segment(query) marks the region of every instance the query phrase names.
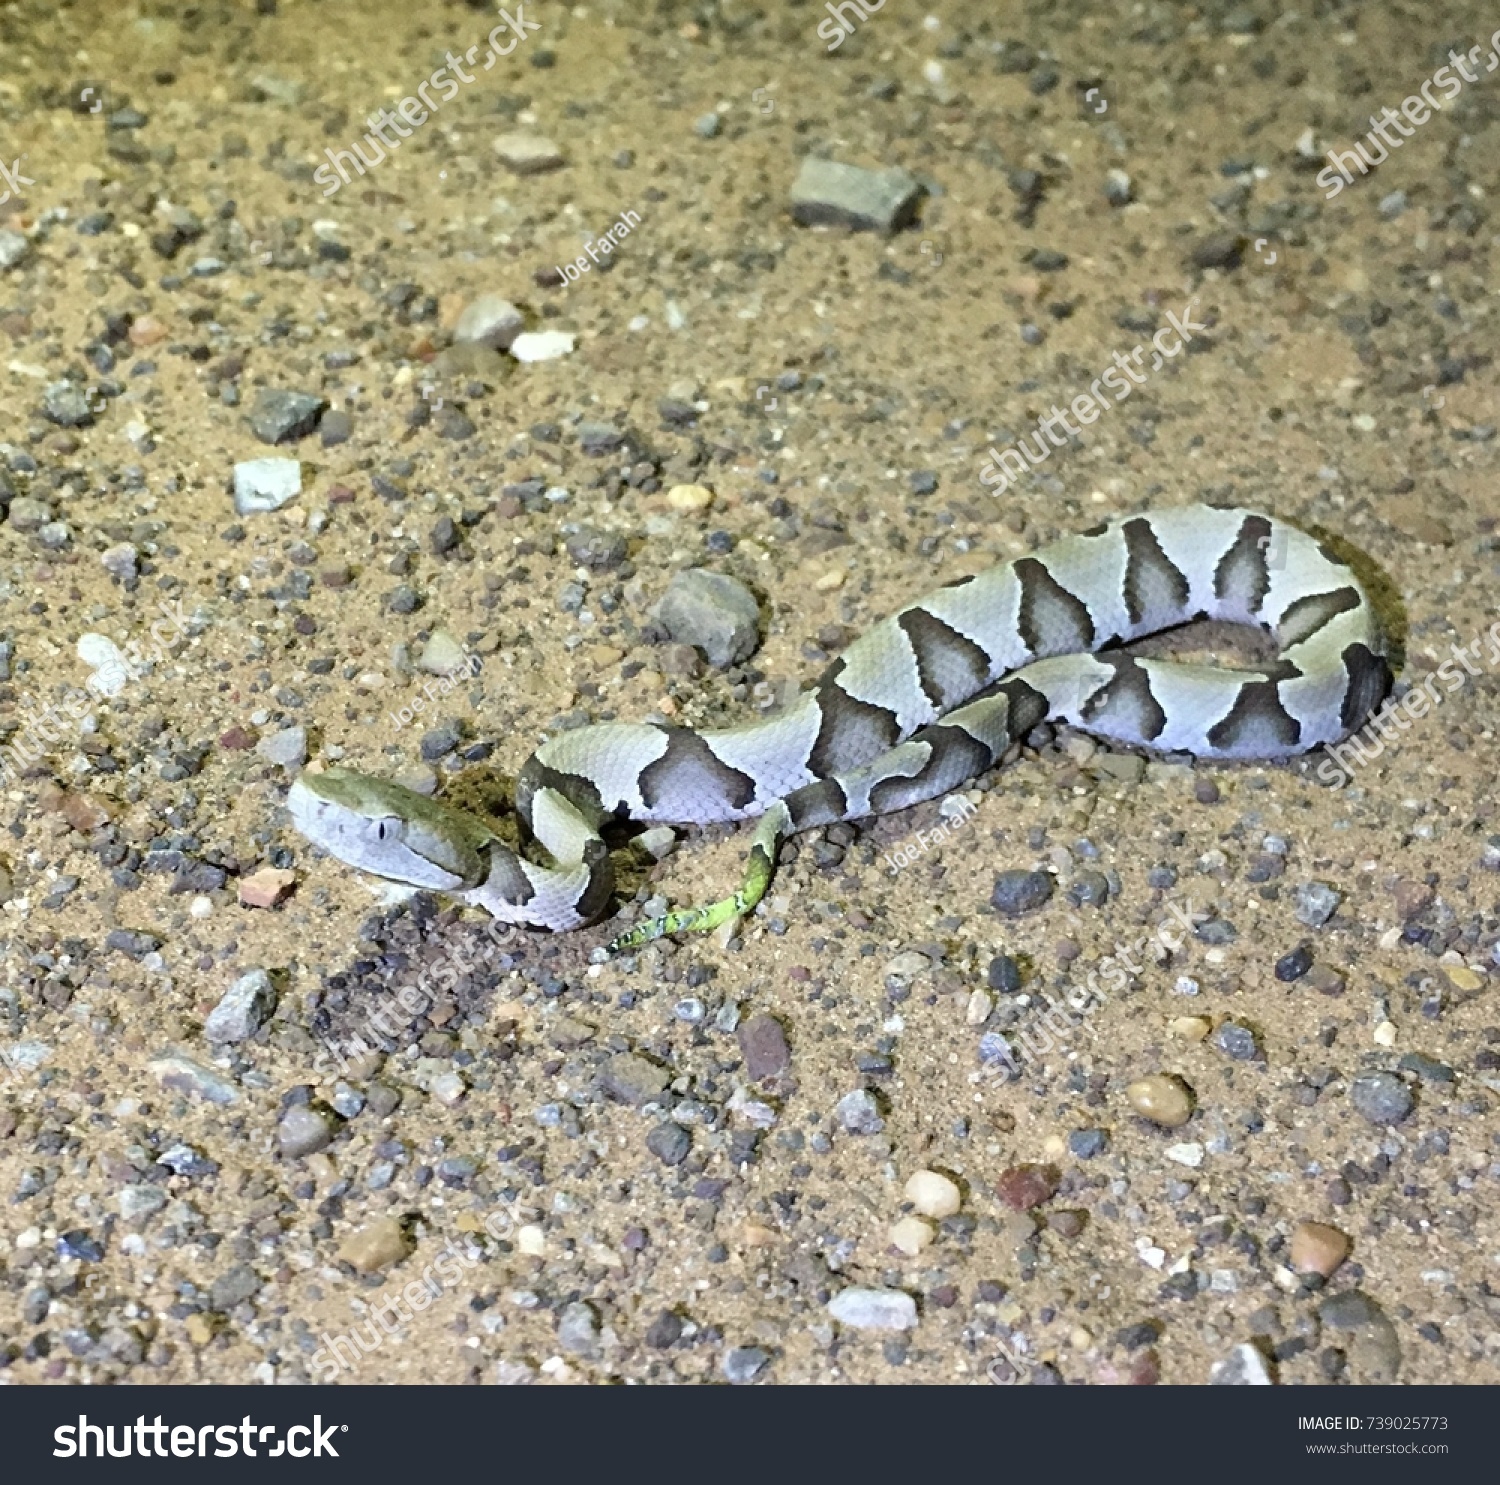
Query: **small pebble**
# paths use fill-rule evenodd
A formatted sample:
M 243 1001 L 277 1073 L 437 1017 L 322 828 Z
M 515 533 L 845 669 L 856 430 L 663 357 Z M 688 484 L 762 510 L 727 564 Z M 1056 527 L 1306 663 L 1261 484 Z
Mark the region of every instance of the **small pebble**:
M 1302 1221 L 1294 1228 L 1290 1240 L 1290 1262 L 1293 1269 L 1300 1273 L 1317 1273 L 1328 1279 L 1347 1258 L 1353 1243 L 1348 1235 L 1333 1226 L 1311 1221 Z
M 839 1323 L 858 1329 L 891 1330 L 909 1330 L 917 1324 L 916 1304 L 910 1295 L 898 1290 L 856 1287 L 843 1290 L 828 1303 L 828 1311 Z
M 377 1272 L 403 1260 L 412 1249 L 399 1221 L 393 1217 L 382 1217 L 362 1228 L 345 1240 L 337 1255 L 340 1260 L 349 1264 L 362 1274 Z
M 1373 1124 L 1382 1125 L 1396 1124 L 1408 1116 L 1414 1107 L 1413 1095 L 1405 1083 L 1395 1073 L 1376 1071 L 1358 1074 L 1349 1085 L 1349 1097 L 1357 1111 Z
M 921 1215 L 941 1219 L 957 1213 L 961 1206 L 961 1191 L 957 1184 L 941 1173 L 927 1168 L 914 1173 L 907 1181 L 904 1190 L 905 1197 Z
M 1136 1113 L 1165 1128 L 1176 1128 L 1187 1122 L 1193 1111 L 1194 1099 L 1191 1087 L 1175 1075 L 1153 1074 L 1130 1083 L 1124 1092 Z

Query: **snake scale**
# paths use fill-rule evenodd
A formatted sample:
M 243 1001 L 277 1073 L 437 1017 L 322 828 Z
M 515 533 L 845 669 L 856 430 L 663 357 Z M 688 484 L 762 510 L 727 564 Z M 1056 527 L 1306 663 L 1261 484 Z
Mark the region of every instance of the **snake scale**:
M 645 921 L 613 940 L 610 950 L 630 949 L 669 932 L 710 929 L 753 909 L 767 890 L 783 840 L 813 827 L 893 812 L 951 791 L 992 766 L 1043 720 L 1063 721 L 1116 742 L 1211 759 L 1280 759 L 1342 740 L 1381 702 L 1392 679 L 1370 600 L 1347 565 L 1303 531 L 1255 511 L 1191 505 L 1121 518 L 954 582 L 905 606 L 851 643 L 814 686 L 778 714 L 740 726 L 704 731 L 659 724 L 603 723 L 565 732 L 544 742 L 520 768 L 516 808 L 550 865 L 516 854 L 480 818 L 382 780 L 340 768 L 301 775 L 287 800 L 298 831 L 342 862 L 388 880 L 449 893 L 510 923 L 554 930 L 578 929 L 605 915 L 614 877 L 600 827 L 610 819 L 694 825 L 758 818 L 743 886 L 722 901 Z M 1269 666 L 1240 670 L 1134 655 L 1110 648 L 1199 618 L 1254 626 L 1272 635 L 1279 655 Z

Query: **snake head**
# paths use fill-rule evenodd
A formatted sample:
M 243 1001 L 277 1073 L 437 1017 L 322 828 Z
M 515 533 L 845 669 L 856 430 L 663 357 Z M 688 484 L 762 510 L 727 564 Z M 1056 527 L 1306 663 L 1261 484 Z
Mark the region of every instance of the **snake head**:
M 303 774 L 292 784 L 287 801 L 294 825 L 306 838 L 349 866 L 406 885 L 451 892 L 473 887 L 484 880 L 488 870 L 485 847 L 494 836 L 481 820 L 393 783 L 344 769 L 329 769 L 317 774 Z

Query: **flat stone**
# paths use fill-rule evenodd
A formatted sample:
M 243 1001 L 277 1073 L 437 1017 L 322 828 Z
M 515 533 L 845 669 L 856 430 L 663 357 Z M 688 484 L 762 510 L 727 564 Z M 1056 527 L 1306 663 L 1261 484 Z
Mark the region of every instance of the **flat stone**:
M 522 132 L 511 132 L 496 137 L 493 144 L 496 154 L 504 164 L 518 175 L 528 176 L 543 173 L 560 168 L 566 161 L 559 147 L 545 136 Z
M 239 1097 L 237 1089 L 218 1073 L 176 1049 L 166 1049 L 151 1059 L 148 1069 L 163 1086 L 184 1092 L 218 1105 L 225 1106 L 235 1103 Z
M 307 736 L 305 726 L 295 726 L 281 729 L 264 737 L 256 744 L 255 751 L 269 762 L 285 768 L 300 767 L 307 759 Z
M 634 1107 L 639 1107 L 658 1098 L 666 1088 L 669 1080 L 667 1069 L 633 1053 L 619 1053 L 609 1059 L 599 1074 L 599 1087 L 610 1097 Z
M 275 1009 L 277 998 L 269 974 L 263 969 L 257 968 L 246 972 L 235 980 L 205 1020 L 204 1035 L 210 1042 L 231 1043 L 243 1041 L 254 1035 Z
M 727 1352 L 721 1362 L 721 1371 L 730 1384 L 741 1385 L 749 1383 L 761 1372 L 771 1359 L 768 1353 L 759 1347 L 738 1347 Z
M 902 1331 L 914 1328 L 918 1318 L 915 1302 L 910 1295 L 898 1290 L 853 1287 L 845 1289 L 831 1299 L 827 1307 L 833 1318 L 841 1324 L 857 1329 Z
M 269 457 L 239 462 L 233 467 L 233 499 L 236 513 L 242 516 L 276 511 L 286 505 L 300 493 L 302 486 L 301 462 L 293 459 Z
M 745 1063 L 745 1075 L 753 1081 L 778 1076 L 790 1066 L 790 1051 L 783 1026 L 774 1017 L 762 1013 L 749 1018 L 737 1029 L 736 1038 Z
M 804 157 L 789 194 L 793 219 L 803 226 L 829 225 L 891 233 L 913 224 L 925 188 L 905 169 L 872 170 L 812 156 Z

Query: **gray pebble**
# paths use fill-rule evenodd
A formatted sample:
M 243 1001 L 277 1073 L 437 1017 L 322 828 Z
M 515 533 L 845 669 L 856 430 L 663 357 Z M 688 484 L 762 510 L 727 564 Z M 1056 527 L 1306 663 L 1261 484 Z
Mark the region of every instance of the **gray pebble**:
M 847 1094 L 836 1104 L 835 1115 L 841 1127 L 849 1133 L 857 1135 L 870 1135 L 880 1133 L 884 1127 L 877 1103 L 868 1090 L 858 1089 Z
M 1108 1144 L 1108 1135 L 1103 1129 L 1094 1128 L 1074 1131 L 1069 1135 L 1068 1142 L 1069 1152 L 1079 1159 L 1093 1159 L 1104 1153 Z
M 277 1132 L 281 1153 L 288 1158 L 298 1158 L 324 1149 L 331 1143 L 337 1130 L 337 1120 L 331 1111 L 305 1105 L 288 1108 L 279 1122 Z
M 1213 1385 L 1273 1385 L 1264 1356 L 1253 1344 L 1243 1343 L 1234 1347 L 1227 1358 L 1213 1364 L 1210 1370 L 1209 1382 Z
M 673 641 L 700 649 L 710 665 L 719 670 L 746 660 L 754 651 L 758 642 L 759 604 L 748 588 L 733 577 L 703 569 L 692 569 L 676 574 L 654 613 Z
M 298 767 L 305 762 L 307 755 L 307 736 L 305 727 L 295 726 L 281 729 L 262 738 L 256 745 L 257 754 L 272 763 L 288 768 Z
M 1084 871 L 1076 874 L 1069 885 L 1068 896 L 1075 906 L 1100 907 L 1107 901 L 1110 889 L 1108 880 L 1103 873 L 1095 871 Z
M 751 1382 L 764 1368 L 770 1360 L 769 1354 L 758 1347 L 739 1347 L 727 1352 L 721 1361 L 721 1369 L 727 1380 L 733 1384 L 743 1384 Z
M 924 189 L 914 176 L 901 168 L 874 171 L 809 155 L 804 157 L 790 192 L 793 219 L 802 226 L 831 225 L 892 233 L 913 223 Z
M 50 421 L 64 427 L 90 427 L 94 420 L 94 413 L 84 389 L 70 382 L 59 381 L 48 385 L 43 392 L 41 408 L 42 414 Z
M 240 1097 L 235 1087 L 218 1073 L 175 1049 L 168 1049 L 154 1056 L 149 1065 L 149 1069 L 162 1085 L 180 1091 L 189 1093 L 218 1105 L 231 1105 Z
M 584 1301 L 572 1301 L 564 1307 L 559 1317 L 557 1329 L 557 1339 L 560 1347 L 571 1354 L 588 1357 L 597 1353 L 599 1342 L 599 1319 L 592 1305 Z
M 237 978 L 205 1020 L 204 1035 L 210 1042 L 231 1043 L 245 1040 L 252 1036 L 274 1011 L 277 999 L 270 977 L 264 969 L 254 968 Z
M 708 112 L 694 121 L 693 130 L 701 138 L 709 139 L 717 137 L 721 131 L 722 123 L 721 116 L 716 112 Z
M 986 982 L 989 988 L 1005 994 L 1016 994 L 1021 990 L 1022 978 L 1018 964 L 1010 955 L 998 954 L 990 960 L 986 973 Z
M 214 1310 L 222 1312 L 255 1296 L 262 1287 L 262 1281 L 249 1264 L 241 1263 L 213 1281 L 209 1290 L 209 1303 Z
M 1323 926 L 1333 914 L 1342 900 L 1342 894 L 1325 883 L 1315 881 L 1299 885 L 1294 891 L 1293 896 L 1295 917 L 1305 926 L 1317 928 Z
M 251 430 L 262 442 L 273 445 L 298 439 L 313 432 L 321 414 L 328 405 L 323 397 L 282 389 L 262 388 L 257 395 L 255 406 L 249 418 Z
M 858 1329 L 904 1330 L 913 1328 L 917 1322 L 916 1304 L 910 1295 L 898 1290 L 867 1288 L 851 1288 L 840 1291 L 828 1304 L 829 1313 L 842 1324 Z
M 669 1167 L 679 1165 L 691 1150 L 691 1138 L 687 1130 L 675 1122 L 667 1121 L 654 1127 L 647 1136 L 646 1143 L 648 1150 Z
M 991 899 L 994 907 L 1007 916 L 1018 916 L 1041 907 L 1050 899 L 1053 891 L 1053 878 L 1046 872 L 1013 869 L 1002 872 L 997 876 Z
M 1396 1075 L 1390 1072 L 1376 1071 L 1361 1073 L 1354 1078 L 1349 1087 L 1349 1096 L 1356 1109 L 1372 1123 L 1382 1125 L 1399 1123 L 1412 1111 L 1414 1100 L 1410 1088 Z
M 565 548 L 570 560 L 579 565 L 596 570 L 608 570 L 618 567 L 626 558 L 628 549 L 625 536 L 614 533 L 603 533 L 587 526 L 566 537 Z
M 1235 1060 L 1248 1061 L 1256 1059 L 1258 1050 L 1255 1034 L 1248 1028 L 1233 1022 L 1224 1022 L 1214 1034 L 1214 1043 L 1222 1051 Z

